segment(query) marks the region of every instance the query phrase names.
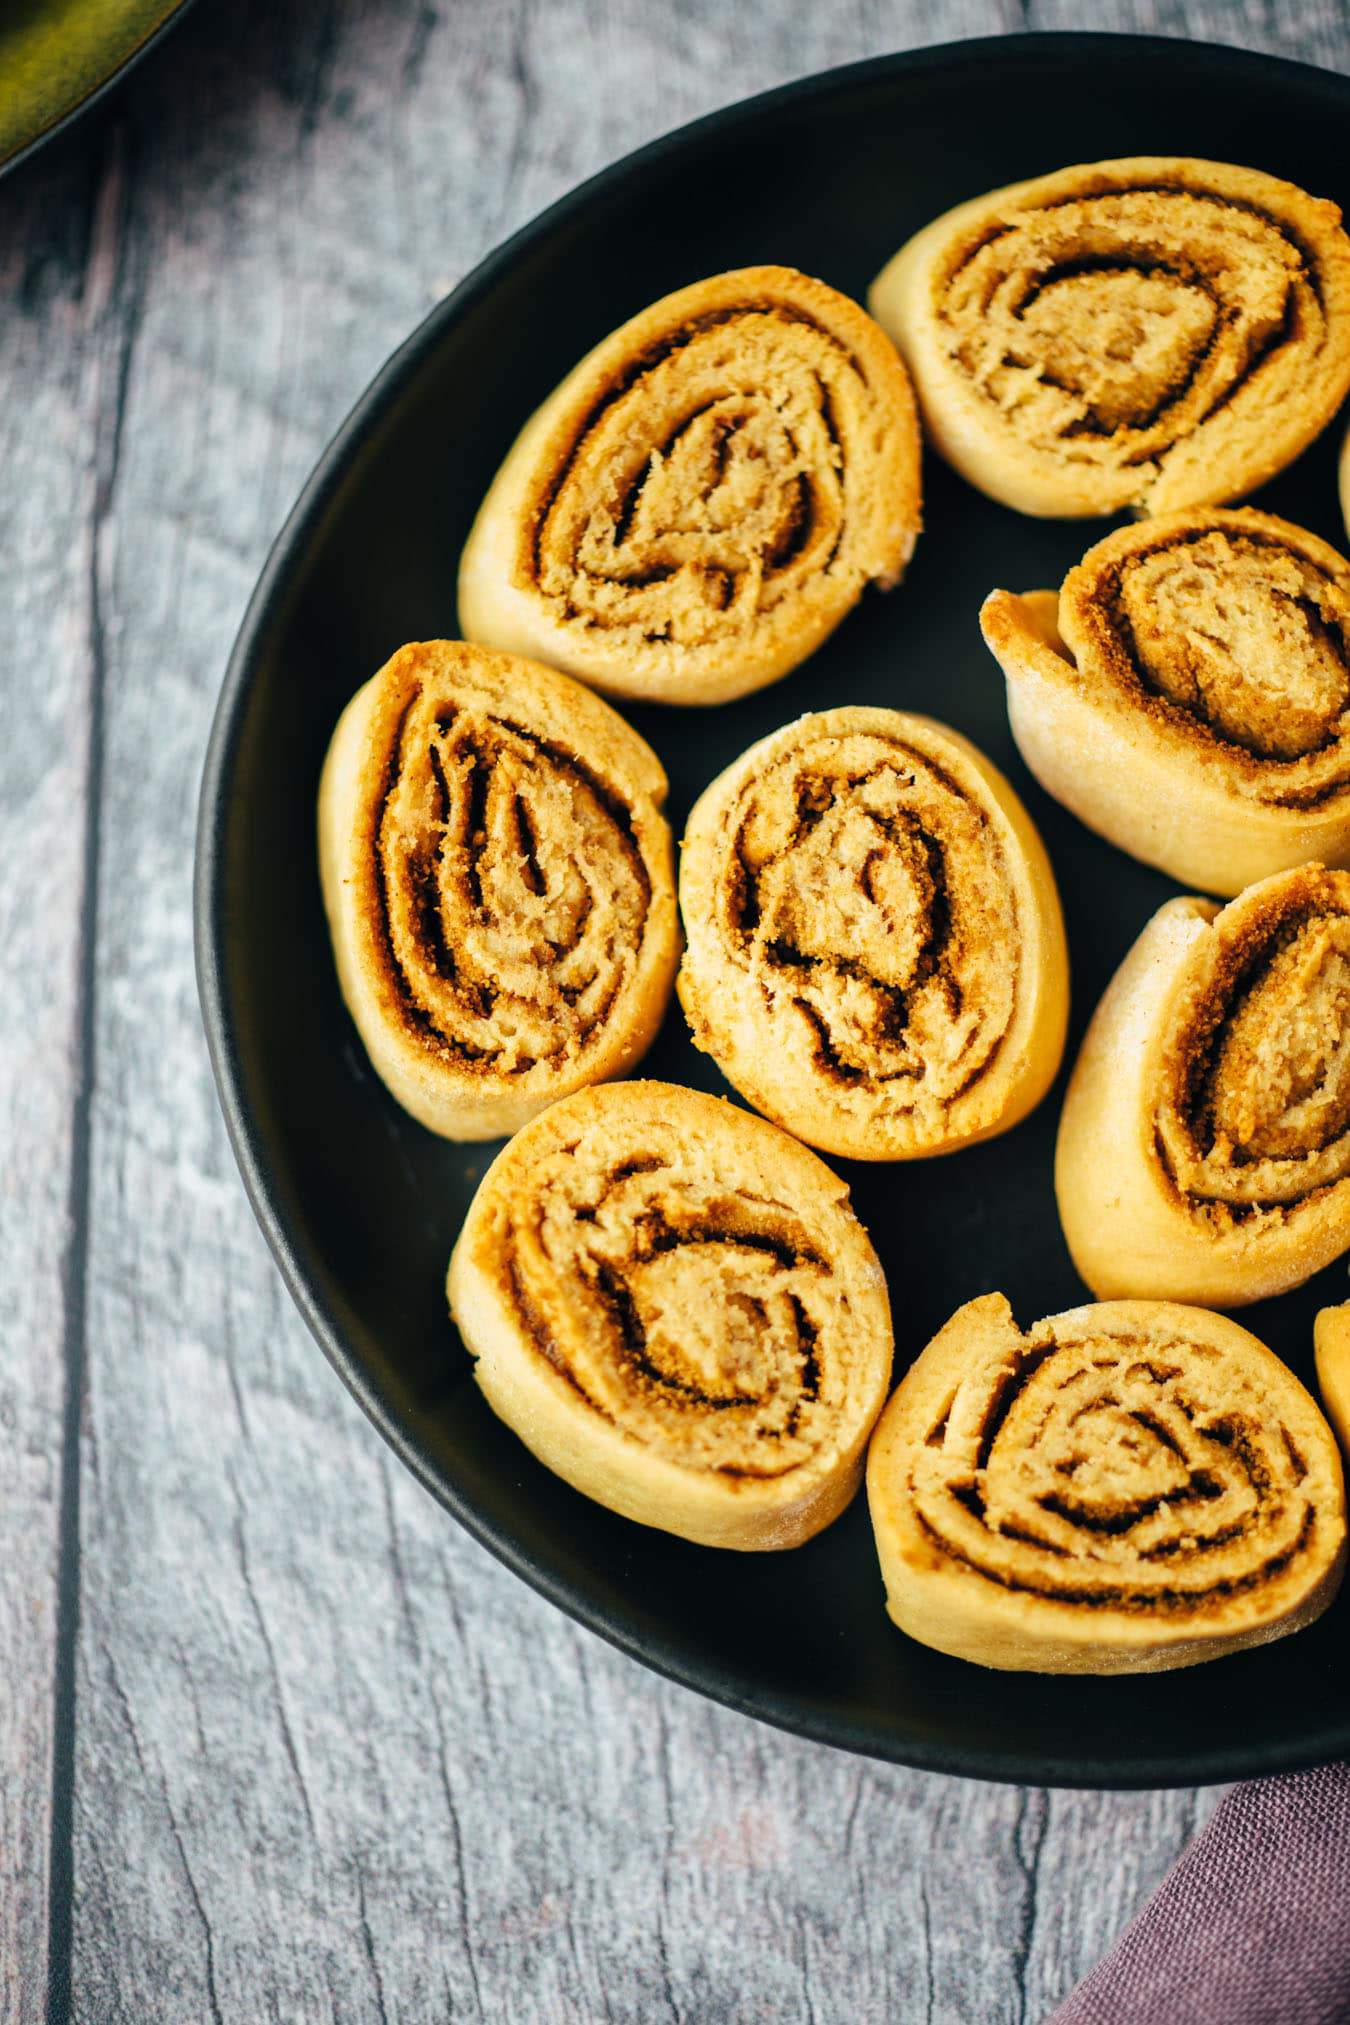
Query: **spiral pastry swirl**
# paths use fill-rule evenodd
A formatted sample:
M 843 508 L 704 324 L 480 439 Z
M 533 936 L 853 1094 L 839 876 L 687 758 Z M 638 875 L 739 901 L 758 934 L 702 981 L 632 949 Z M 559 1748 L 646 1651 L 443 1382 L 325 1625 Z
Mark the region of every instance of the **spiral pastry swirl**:
M 1007 679 L 1009 718 L 1022 756 L 1041 784 L 1099 834 L 1184 882 L 1229 895 L 1260 878 L 1312 860 L 1339 865 L 1350 860 L 1350 563 L 1317 537 L 1274 516 L 1247 510 L 1210 509 L 1167 515 L 1114 533 L 1091 548 L 1058 593 L 992 593 L 981 613 L 983 632 Z
M 1227 1318 L 1164 1301 L 1123 1301 L 1079 1308 L 1019 1331 L 1005 1297 L 993 1293 L 961 1308 L 909 1369 L 878 1424 L 868 1461 L 868 1496 L 892 1618 L 911 1636 L 955 1656 L 1005 1670 L 1098 1673 L 1151 1672 L 1195 1663 L 1296 1631 L 1321 1613 L 1340 1586 L 1346 1551 L 1344 1486 L 1335 1441 L 1310 1395 L 1265 1345 Z
M 653 1039 L 669 997 L 678 949 L 671 838 L 661 810 L 667 783 L 655 754 L 605 703 L 556 672 L 462 643 L 435 642 L 406 646 L 352 699 L 333 737 L 321 782 L 319 825 L 324 894 L 343 993 L 376 1070 L 405 1109 L 446 1138 L 479 1140 L 513 1130 L 558 1096 L 632 1067 Z
M 460 621 L 466 636 L 543 660 L 612 695 L 686 704 L 723 702 L 782 677 L 815 650 L 873 582 L 886 589 L 900 580 L 920 529 L 919 427 L 908 377 L 890 342 L 859 306 L 822 283 L 789 269 L 763 266 L 713 277 L 664 298 L 612 333 L 582 361 L 529 421 L 488 492 L 462 556 L 459 586 Z
M 924 717 L 853 706 L 804 717 L 752 747 L 706 790 L 688 820 L 679 887 L 688 940 L 677 986 L 695 1041 L 754 1106 L 818 1148 L 865 1159 L 895 1159 L 937 1153 L 1008 1128 L 1038 1103 L 1058 1069 L 1067 1012 L 1067 965 L 1058 899 L 1045 851 L 1011 787 L 967 740 Z
M 632 1519 L 705 1544 L 750 1549 L 795 1546 L 832 1520 L 857 1491 L 865 1442 L 886 1395 L 892 1343 L 884 1276 L 842 1184 L 814 1156 L 771 1126 L 719 1100 L 669 1084 L 633 1082 L 587 1090 L 554 1106 L 511 1141 L 480 1185 L 452 1257 L 447 1287 L 451 1308 L 489 1403 L 540 1460 L 587 1496 Z
M 1146 514 L 1224 502 L 1247 494 L 1289 463 L 1331 419 L 1350 386 L 1350 247 L 1336 206 L 1255 170 L 1187 158 L 1142 157 L 1073 167 L 989 194 L 947 213 L 908 243 L 875 281 L 869 303 L 911 366 L 930 438 L 965 477 L 998 500 L 1029 514 L 1079 518 L 1132 508 Z
M 1295 1287 L 1350 1247 L 1350 873 L 1309 865 L 1255 884 L 1222 909 L 1200 898 L 1176 899 L 1159 910 L 1129 953 L 1093 1016 L 1066 1094 L 1057 1147 L 1056 1186 L 1065 1237 L 1081 1275 L 1099 1297 L 1144 1294 L 1232 1307 Z

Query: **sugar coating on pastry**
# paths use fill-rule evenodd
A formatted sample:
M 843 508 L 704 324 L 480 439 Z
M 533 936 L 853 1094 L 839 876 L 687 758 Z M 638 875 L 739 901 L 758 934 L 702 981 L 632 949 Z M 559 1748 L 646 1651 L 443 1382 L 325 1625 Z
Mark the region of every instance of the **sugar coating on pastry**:
M 1347 1552 L 1342 1467 L 1330 1429 L 1302 1384 L 1264 1344 L 1229 1319 L 1192 1307 L 1147 1299 L 1083 1306 L 1020 1331 L 1004 1296 L 991 1293 L 961 1307 L 910 1367 L 881 1417 L 868 1454 L 868 1495 L 890 1614 L 904 1632 L 937 1650 L 995 1669 L 1094 1674 L 1149 1672 L 1189 1665 L 1286 1635 L 1318 1617 L 1339 1588 Z
M 1222 908 L 1194 896 L 1166 902 L 1137 939 L 1095 1012 L 1069 1082 L 1056 1149 L 1056 1190 L 1065 1236 L 1079 1273 L 1098 1296 L 1142 1295 L 1236 1307 L 1298 1286 L 1350 1247 L 1350 873 L 1311 865 L 1259 882 Z
M 1254 169 L 1181 157 L 1136 157 L 1071 167 L 965 202 L 910 239 L 875 281 L 868 302 L 910 364 L 930 440 L 972 483 L 1020 512 L 1055 517 L 1093 516 L 1127 508 L 1154 513 L 1239 499 L 1276 474 L 1330 422 L 1350 386 L 1350 246 L 1336 205 Z
M 676 986 L 695 1041 L 758 1110 L 825 1151 L 878 1161 L 939 1153 L 1009 1128 L 1038 1103 L 1058 1069 L 1067 1018 L 1067 962 L 1058 896 L 1040 839 L 1009 784 L 967 739 L 925 717 L 882 709 L 847 707 L 803 717 L 753 746 L 710 785 L 691 812 L 681 852 L 680 896 L 688 943 Z
M 653 751 L 606 703 L 557 672 L 462 642 L 438 641 L 404 646 L 353 698 L 334 733 L 320 783 L 319 842 L 324 896 L 343 993 L 374 1067 L 403 1107 L 430 1129 L 455 1140 L 486 1139 L 513 1130 L 554 1099 L 587 1084 L 631 1071 L 654 1037 L 668 1001 L 679 948 L 671 836 L 662 812 L 667 780 Z
M 861 1483 L 863 1450 L 889 1383 L 892 1340 L 885 1277 L 842 1183 L 811 1153 L 768 1124 L 723 1101 L 670 1084 L 637 1081 L 596 1088 L 557 1103 L 514 1138 L 485 1175 L 454 1249 L 448 1280 L 449 1303 L 488 1402 L 542 1462 L 587 1496 L 632 1519 L 710 1546 L 760 1550 L 798 1545 L 836 1517 Z
M 1315 1360 L 1318 1386 L 1323 1407 L 1345 1455 L 1350 1457 L 1350 1301 L 1321 1310 L 1316 1317 L 1314 1327 Z
M 818 279 L 768 265 L 717 275 L 657 301 L 607 337 L 575 368 L 529 421 L 492 483 L 463 552 L 459 581 L 460 623 L 467 637 L 543 660 L 614 696 L 703 705 L 738 697 L 788 673 L 823 641 L 871 584 L 893 587 L 910 559 L 921 524 L 919 424 L 909 380 L 891 342 L 859 306 Z
M 1084 822 L 1133 855 L 1205 890 L 1231 895 L 1258 879 L 1312 860 L 1334 864 L 1350 861 L 1350 562 L 1318 537 L 1274 516 L 1249 510 L 1207 508 L 1171 514 L 1118 530 L 1090 549 L 1056 594 L 992 592 L 980 614 L 985 638 L 1007 677 L 1010 722 L 1022 756 L 1037 779 Z

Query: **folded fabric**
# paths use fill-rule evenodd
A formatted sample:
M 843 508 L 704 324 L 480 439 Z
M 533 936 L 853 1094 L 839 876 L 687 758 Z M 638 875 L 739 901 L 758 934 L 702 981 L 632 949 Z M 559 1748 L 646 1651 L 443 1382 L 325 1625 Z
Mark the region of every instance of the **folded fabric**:
M 1350 2017 L 1350 1765 L 1343 1763 L 1245 1784 L 1232 1791 L 1107 1957 L 1074 1989 L 1048 2025 L 1334 2025 Z

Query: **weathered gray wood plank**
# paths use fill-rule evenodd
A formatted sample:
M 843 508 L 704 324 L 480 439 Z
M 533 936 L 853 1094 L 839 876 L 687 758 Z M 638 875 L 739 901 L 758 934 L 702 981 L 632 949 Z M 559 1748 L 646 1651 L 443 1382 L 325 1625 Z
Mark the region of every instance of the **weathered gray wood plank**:
M 786 77 L 902 43 L 1021 27 L 1082 25 L 1080 6 L 961 0 L 810 6 L 806 0 L 553 0 L 553 5 L 203 4 L 120 99 L 111 126 L 76 136 L 0 190 L 2 445 L 12 483 L 0 500 L 1 597 L 21 701 L 0 756 L 0 920 L 13 961 L 0 968 L 0 1131 L 6 1151 L 0 1294 L 7 1341 L 0 1410 L 16 1419 L 0 1455 L 0 1664 L 13 1690 L 0 1712 L 0 2014 L 40 2015 L 52 1745 L 53 1611 L 65 1354 L 89 1368 L 81 1440 L 73 1823 L 67 1855 L 58 1783 L 57 1862 L 73 1861 L 75 1905 L 55 1908 L 58 1952 L 71 1940 L 75 2012 L 88 2020 L 323 2018 L 1037 2019 L 1100 1954 L 1183 1844 L 1208 1795 L 1056 1795 L 974 1786 L 868 1764 L 775 1735 L 653 1679 L 550 1610 L 452 1527 L 385 1454 L 292 1315 L 243 1201 L 209 1087 L 191 976 L 189 879 L 195 793 L 210 710 L 233 630 L 270 538 L 324 441 L 377 365 L 429 304 L 502 234 L 585 174 L 658 130 Z M 1240 40 L 1350 67 L 1347 0 L 1277 10 L 1119 0 L 1093 23 Z M 73 899 L 92 872 L 100 906 L 89 971 Z M 98 738 L 92 856 L 85 841 L 91 695 Z
M 0 1336 L 0 1524 L 0 2017 L 24 2021 L 42 2017 L 46 1999 L 48 1898 L 53 1885 L 69 1900 L 70 1673 L 57 1654 L 57 1620 L 75 1592 L 57 1600 L 62 1532 L 73 1533 L 77 1479 L 61 1468 L 70 1395 L 80 1380 L 84 1307 L 88 947 L 94 902 L 87 816 L 91 770 L 97 770 L 97 721 L 90 708 L 102 652 L 101 581 L 105 558 L 104 474 L 109 434 L 94 418 L 114 410 L 119 335 L 116 307 L 116 186 L 91 208 L 80 163 L 54 164 L 48 183 L 16 190 L 0 260 L 0 291 L 15 311 L 0 318 L 0 464 L 9 479 L 0 492 L 0 636 L 3 640 L 5 723 L 0 748 Z M 58 1818 L 56 1873 L 49 1877 L 54 1789 Z

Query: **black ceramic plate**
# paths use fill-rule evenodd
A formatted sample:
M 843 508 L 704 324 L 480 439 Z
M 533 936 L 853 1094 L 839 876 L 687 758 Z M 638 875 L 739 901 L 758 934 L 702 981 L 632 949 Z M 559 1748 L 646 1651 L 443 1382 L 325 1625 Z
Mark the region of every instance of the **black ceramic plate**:
M 206 768 L 198 857 L 198 965 L 208 1036 L 228 1124 L 253 1204 L 289 1285 L 322 1347 L 393 1447 L 464 1525 L 549 1598 L 651 1666 L 741 1710 L 828 1742 L 919 1766 L 1028 1782 L 1129 1785 L 1214 1781 L 1315 1761 L 1350 1750 L 1350 1593 L 1312 1630 L 1266 1650 L 1163 1676 L 1104 1681 L 990 1674 L 906 1640 L 886 1619 L 864 1500 L 806 1548 L 780 1555 L 719 1554 L 635 1526 L 582 1499 L 535 1462 L 483 1403 L 443 1304 L 444 1269 L 466 1205 L 493 1150 L 444 1144 L 406 1118 L 370 1071 L 339 998 L 320 905 L 314 846 L 315 786 L 330 730 L 350 693 L 404 640 L 455 634 L 455 560 L 483 491 L 524 417 L 591 343 L 658 294 L 719 269 L 763 261 L 793 263 L 858 296 L 903 238 L 957 199 L 1078 160 L 1146 152 L 1187 153 L 1258 165 L 1350 206 L 1350 80 L 1222 49 L 1135 38 L 1054 35 L 975 42 L 869 62 L 734 107 L 647 148 L 567 197 L 485 262 L 418 330 L 371 387 L 321 462 L 271 555 L 230 662 Z M 750 742 L 803 711 L 845 701 L 915 707 L 958 725 L 1010 773 L 1042 830 L 1063 888 L 1075 979 L 1073 1046 L 1108 976 L 1171 885 L 1089 834 L 1030 782 L 1009 739 L 1001 679 L 977 632 L 977 606 L 990 587 L 1053 585 L 1105 527 L 1035 522 L 999 508 L 929 459 L 925 532 L 908 578 L 891 597 L 871 596 L 805 668 L 752 698 L 711 712 L 631 711 L 670 771 L 675 832 L 699 789 Z M 843 1169 L 887 1270 L 897 1322 L 898 1369 L 967 1297 L 1001 1288 L 1024 1323 L 1085 1298 L 1062 1243 L 1050 1180 L 1059 1091 L 1009 1137 L 934 1163 Z M 1260 502 L 1338 540 L 1331 431 Z M 1306 1377 L 1314 1309 L 1347 1293 L 1343 1267 L 1298 1294 L 1249 1311 L 1250 1326 Z M 646 1071 L 707 1089 L 722 1087 L 673 1006 Z

